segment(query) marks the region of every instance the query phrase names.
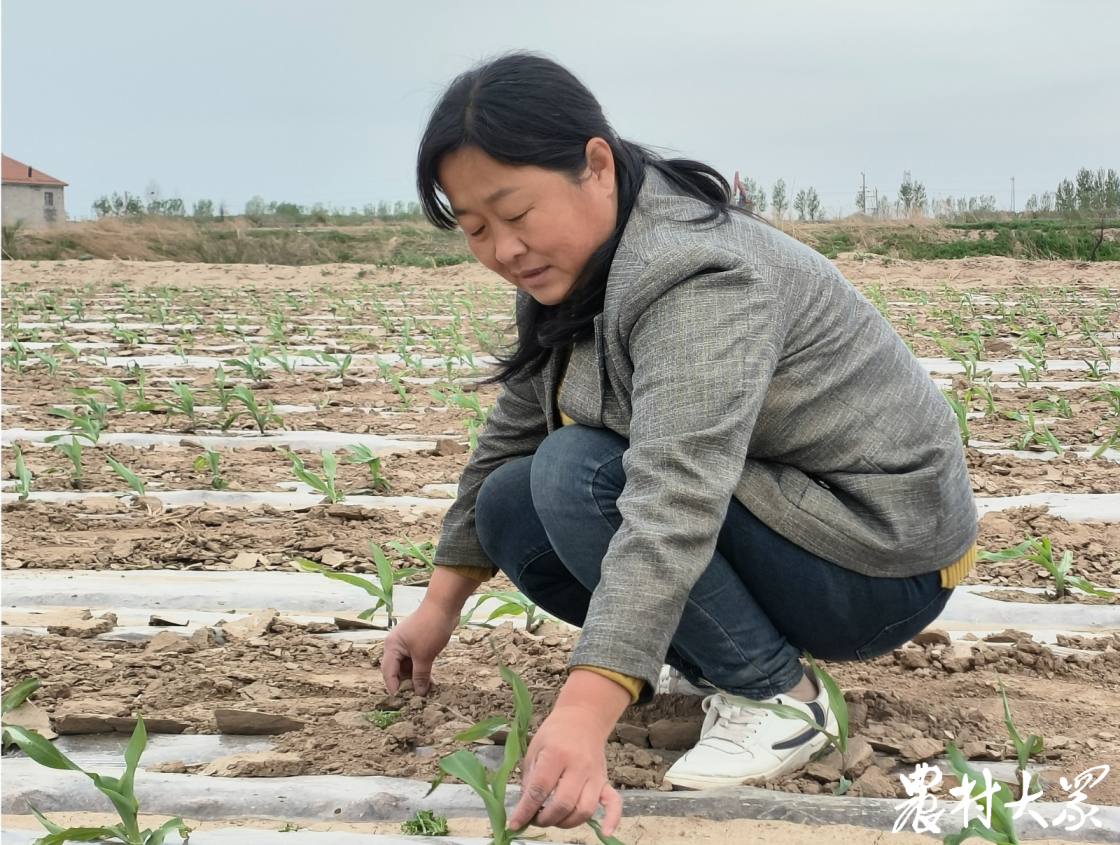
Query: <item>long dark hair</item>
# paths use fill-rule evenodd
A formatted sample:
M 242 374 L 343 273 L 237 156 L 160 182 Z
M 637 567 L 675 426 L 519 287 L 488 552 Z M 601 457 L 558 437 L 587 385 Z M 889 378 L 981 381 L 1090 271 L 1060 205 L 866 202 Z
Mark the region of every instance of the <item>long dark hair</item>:
M 641 145 L 618 138 L 594 96 L 571 72 L 548 58 L 520 51 L 487 61 L 458 76 L 446 89 L 432 113 L 420 143 L 417 164 L 417 184 L 420 201 L 428 220 L 441 229 L 453 229 L 458 224 L 442 193 L 438 170 L 445 155 L 465 147 L 475 147 L 498 162 L 511 165 L 531 165 L 565 174 L 576 180 L 586 169 L 585 147 L 592 137 L 604 138 L 614 155 L 618 200 L 617 224 L 611 236 L 594 251 L 568 296 L 557 305 L 545 306 L 533 300 L 518 320 L 518 343 L 510 356 L 499 358 L 500 368 L 491 381 L 521 380 L 540 373 L 555 348 L 563 347 L 593 332 L 594 318 L 602 312 L 609 269 L 649 166 L 657 170 L 674 189 L 707 205 L 709 211 L 691 222 L 721 223 L 732 209 L 729 186 L 725 178 L 708 165 L 688 159 L 666 160 Z

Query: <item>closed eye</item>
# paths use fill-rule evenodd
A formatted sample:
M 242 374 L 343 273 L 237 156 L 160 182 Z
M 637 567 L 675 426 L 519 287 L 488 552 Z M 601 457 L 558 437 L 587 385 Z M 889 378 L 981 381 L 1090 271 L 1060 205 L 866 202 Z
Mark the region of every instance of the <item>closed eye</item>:
M 527 214 L 527 210 L 521 214 L 514 216 L 516 217 L 507 218 L 506 222 L 514 223 L 519 221 L 523 219 Z

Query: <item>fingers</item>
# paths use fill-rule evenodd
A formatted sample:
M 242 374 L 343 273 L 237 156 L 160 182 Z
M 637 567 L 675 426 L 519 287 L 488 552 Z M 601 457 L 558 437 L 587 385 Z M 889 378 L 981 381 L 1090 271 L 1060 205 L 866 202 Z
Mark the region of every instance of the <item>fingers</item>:
M 612 835 L 620 823 L 622 815 L 622 801 L 620 793 L 609 783 L 605 783 L 598 799 L 599 803 L 604 807 L 605 812 L 602 824 L 603 833 L 608 836 Z
M 419 696 L 425 696 L 429 691 L 431 680 L 431 675 L 432 661 L 426 661 L 420 660 L 414 657 L 411 661 L 411 675 L 415 691 Z
M 559 765 L 549 765 L 546 758 L 542 759 L 543 755 L 527 756 L 524 769 L 527 773 L 523 778 L 520 798 L 509 820 L 510 827 L 515 830 L 519 830 L 529 824 L 534 818 L 559 781 L 560 769 Z
M 561 786 L 539 815 L 542 821 L 538 822 L 543 826 L 554 826 L 567 829 L 576 827 L 584 823 L 593 816 L 600 802 L 601 789 L 592 781 L 587 781 L 584 785 L 573 808 L 559 820 L 554 822 L 542 820 L 546 813 L 554 810 L 557 814 L 562 813 L 566 807 L 556 798 L 563 790 L 564 779 L 562 779 Z

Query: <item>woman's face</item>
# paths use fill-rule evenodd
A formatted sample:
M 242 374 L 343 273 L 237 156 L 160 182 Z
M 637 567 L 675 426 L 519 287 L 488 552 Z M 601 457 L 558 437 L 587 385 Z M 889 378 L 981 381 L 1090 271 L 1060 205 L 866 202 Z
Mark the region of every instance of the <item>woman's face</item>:
M 592 138 L 587 145 L 587 168 L 576 182 L 563 173 L 534 166 L 518 166 L 499 163 L 475 147 L 462 148 L 446 156 L 440 164 L 440 182 L 474 255 L 487 267 L 546 306 L 561 302 L 568 294 L 593 252 L 612 235 L 617 217 L 614 159 L 608 144 L 602 138 Z

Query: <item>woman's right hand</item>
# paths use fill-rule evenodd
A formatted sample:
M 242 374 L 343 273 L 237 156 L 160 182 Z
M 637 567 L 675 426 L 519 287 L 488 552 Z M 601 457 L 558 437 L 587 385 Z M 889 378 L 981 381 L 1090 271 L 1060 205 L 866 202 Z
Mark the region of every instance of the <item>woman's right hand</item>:
M 402 681 L 411 678 L 417 695 L 426 695 L 430 687 L 433 662 L 446 646 L 459 621 L 463 604 L 480 582 L 455 573 L 453 567 L 439 566 L 435 572 L 420 606 L 392 629 L 384 642 L 381 664 L 382 675 L 389 693 L 396 694 Z

